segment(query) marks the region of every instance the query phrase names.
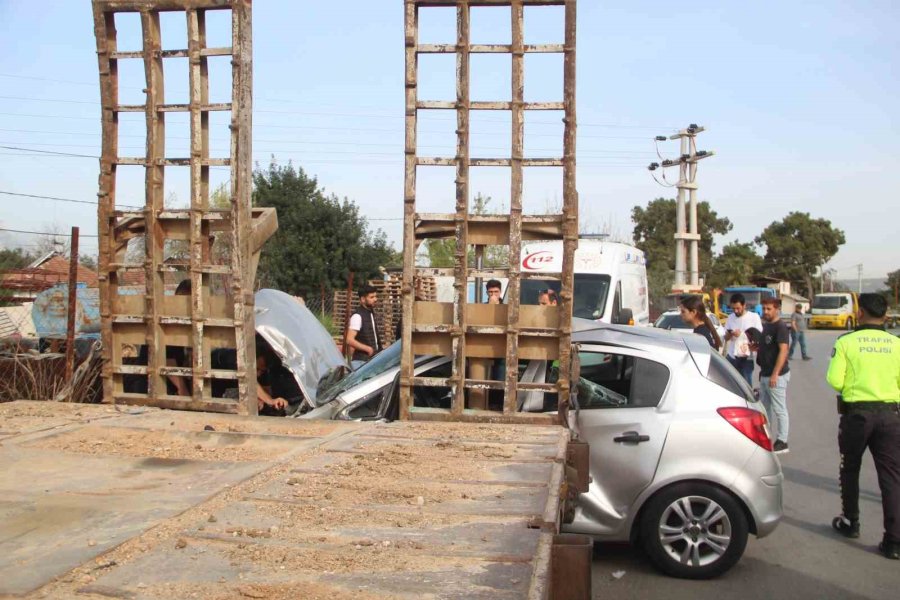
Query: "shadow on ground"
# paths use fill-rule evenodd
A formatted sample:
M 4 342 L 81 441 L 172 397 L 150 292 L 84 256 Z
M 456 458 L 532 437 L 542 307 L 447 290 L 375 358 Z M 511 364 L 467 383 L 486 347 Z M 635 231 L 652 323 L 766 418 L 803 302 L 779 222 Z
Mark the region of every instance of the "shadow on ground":
M 778 598 L 829 600 L 876 600 L 876 596 L 863 595 L 847 588 L 779 563 L 746 555 L 731 571 L 714 580 L 696 581 L 671 578 L 656 571 L 640 551 L 625 544 L 595 544 L 592 569 L 594 600 L 613 598 L 619 600 L 657 598 L 672 600 L 717 600 L 730 597 L 745 600 L 770 600 Z

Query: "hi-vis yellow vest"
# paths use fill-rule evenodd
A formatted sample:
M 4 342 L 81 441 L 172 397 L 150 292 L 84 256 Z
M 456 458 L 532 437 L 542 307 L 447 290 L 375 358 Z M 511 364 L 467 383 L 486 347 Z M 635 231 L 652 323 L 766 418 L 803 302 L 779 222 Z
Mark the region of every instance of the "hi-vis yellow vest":
M 900 339 L 880 328 L 864 327 L 843 335 L 836 341 L 827 373 L 827 382 L 841 394 L 845 402 L 873 401 L 900 402 Z

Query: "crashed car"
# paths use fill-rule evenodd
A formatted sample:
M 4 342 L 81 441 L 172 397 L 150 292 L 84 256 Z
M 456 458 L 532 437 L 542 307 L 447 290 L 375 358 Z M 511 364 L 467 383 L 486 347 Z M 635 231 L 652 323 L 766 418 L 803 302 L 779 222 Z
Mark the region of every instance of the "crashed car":
M 629 541 L 640 545 L 658 569 L 673 576 L 700 579 L 714 577 L 730 569 L 742 556 L 750 533 L 762 538 L 774 531 L 782 516 L 782 471 L 773 451 L 765 414 L 744 379 L 700 336 L 686 336 L 662 330 L 611 325 L 576 319 L 572 338 L 580 361 L 580 374 L 568 419 L 569 427 L 590 446 L 590 489 L 578 497 L 573 521 L 564 527 L 565 531 L 587 534 L 599 541 Z M 317 397 L 320 405 L 302 418 L 371 420 L 396 418 L 399 393 L 400 343 L 396 343 Z M 452 369 L 449 357 L 416 357 L 415 376 L 449 378 Z M 449 407 L 450 388 L 417 388 L 412 391 L 415 406 Z M 544 361 L 524 361 L 519 367 L 521 381 L 551 381 L 555 370 Z M 556 411 L 552 396 L 523 391 L 517 400 L 520 411 Z
M 265 341 L 287 370 L 293 375 L 300 392 L 299 398 L 286 398 L 297 412 L 315 408 L 321 403 L 318 398 L 319 392 L 332 386 L 349 372 L 349 366 L 329 333 L 310 310 L 291 296 L 278 290 L 262 289 L 255 293 L 255 324 L 257 335 Z

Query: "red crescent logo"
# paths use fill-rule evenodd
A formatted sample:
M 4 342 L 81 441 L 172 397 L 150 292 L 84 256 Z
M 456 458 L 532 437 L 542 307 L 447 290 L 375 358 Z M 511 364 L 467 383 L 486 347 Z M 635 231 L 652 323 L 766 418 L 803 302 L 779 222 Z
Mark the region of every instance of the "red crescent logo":
M 551 252 L 547 251 L 537 251 L 526 256 L 522 262 L 522 267 L 529 270 L 540 270 L 553 262 L 553 257 Z

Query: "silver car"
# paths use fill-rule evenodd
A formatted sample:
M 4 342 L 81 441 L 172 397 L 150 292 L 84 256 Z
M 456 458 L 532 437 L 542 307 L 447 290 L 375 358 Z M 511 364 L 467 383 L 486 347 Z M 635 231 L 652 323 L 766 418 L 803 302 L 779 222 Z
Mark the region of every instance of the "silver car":
M 588 534 L 598 541 L 629 541 L 642 547 L 656 567 L 673 576 L 700 579 L 714 577 L 728 570 L 741 558 L 750 532 L 760 538 L 773 532 L 782 517 L 782 471 L 773 450 L 765 415 L 745 381 L 701 336 L 686 336 L 654 329 L 609 325 L 577 320 L 573 337 L 580 361 L 580 377 L 568 425 L 577 436 L 590 444 L 590 489 L 578 497 L 573 521 L 563 527 L 567 531 Z M 398 343 L 318 397 L 322 405 L 306 414 L 306 418 L 371 419 L 395 418 L 400 355 Z M 447 357 L 419 357 L 415 367 L 416 376 L 449 377 L 450 363 Z M 415 388 L 416 405 L 449 407 L 449 388 Z M 543 381 L 555 375 L 544 360 L 520 365 L 521 381 Z M 528 393 L 519 394 L 520 410 L 556 410 Z

